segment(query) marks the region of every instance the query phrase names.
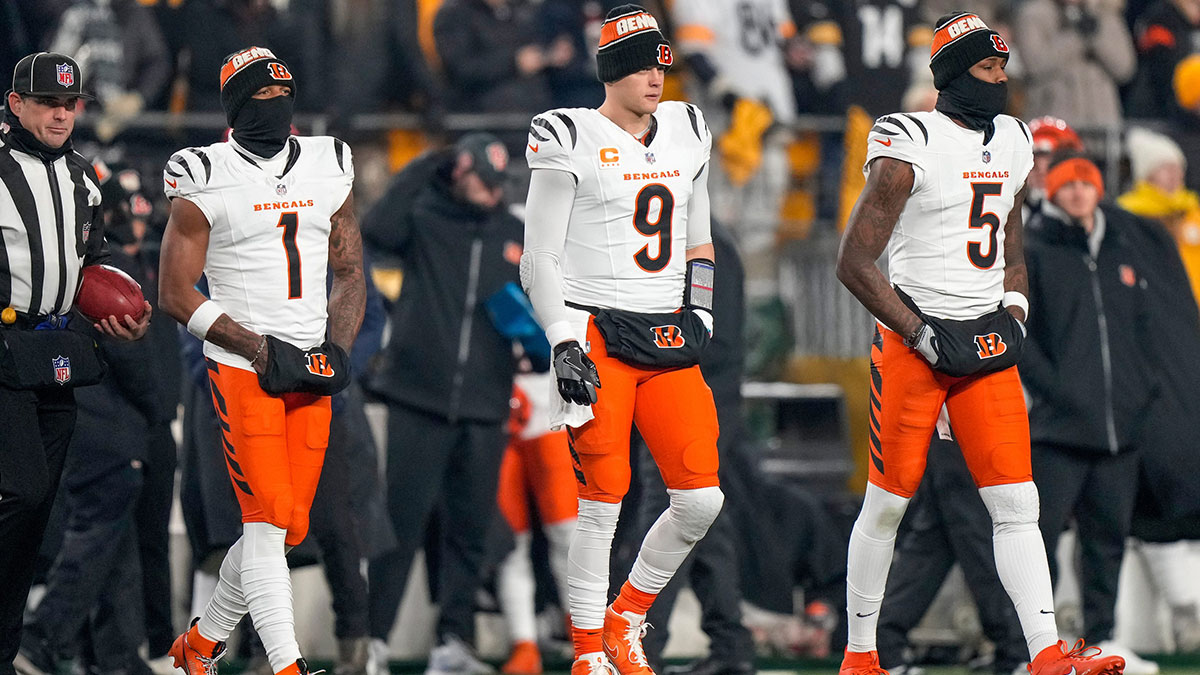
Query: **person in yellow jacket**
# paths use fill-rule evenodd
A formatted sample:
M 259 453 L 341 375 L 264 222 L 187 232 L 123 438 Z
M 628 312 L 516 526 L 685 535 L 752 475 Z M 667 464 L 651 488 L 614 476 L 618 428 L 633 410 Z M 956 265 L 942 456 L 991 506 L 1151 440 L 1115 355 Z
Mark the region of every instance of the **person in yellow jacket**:
M 1194 296 L 1200 298 L 1200 194 L 1183 186 L 1186 160 L 1179 146 L 1167 136 L 1141 128 L 1130 128 L 1126 139 L 1134 183 L 1133 187 L 1117 199 L 1121 207 L 1137 215 L 1157 220 L 1164 224 L 1175 240 L 1189 278 Z

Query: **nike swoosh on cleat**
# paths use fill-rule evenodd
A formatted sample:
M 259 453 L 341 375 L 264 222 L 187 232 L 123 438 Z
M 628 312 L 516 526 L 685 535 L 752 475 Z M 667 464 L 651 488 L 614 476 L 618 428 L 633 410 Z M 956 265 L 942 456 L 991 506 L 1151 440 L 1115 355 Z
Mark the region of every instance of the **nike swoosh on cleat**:
M 877 610 L 876 610 L 866 614 L 859 613 L 855 613 L 857 617 L 861 618 L 865 618 L 873 615 L 877 613 L 879 611 Z

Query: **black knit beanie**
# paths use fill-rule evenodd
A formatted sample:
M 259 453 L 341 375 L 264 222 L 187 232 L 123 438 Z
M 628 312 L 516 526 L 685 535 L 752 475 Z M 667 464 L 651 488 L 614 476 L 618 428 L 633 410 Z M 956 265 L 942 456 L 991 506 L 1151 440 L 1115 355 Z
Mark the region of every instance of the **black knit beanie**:
M 260 47 L 251 47 L 226 57 L 220 76 L 220 89 L 222 106 L 226 113 L 228 125 L 232 127 L 237 114 L 246 102 L 261 88 L 272 85 L 283 85 L 291 88 L 293 98 L 296 94 L 296 84 L 286 64 L 268 49 Z
M 935 87 L 940 90 L 979 61 L 992 56 L 997 56 L 1005 59 L 1009 58 L 1009 47 L 997 32 L 988 28 L 981 18 L 972 13 L 959 11 L 944 15 L 937 21 L 931 49 L 930 69 L 933 73 Z
M 611 83 L 647 67 L 660 67 L 669 68 L 673 62 L 673 56 L 669 42 L 663 36 L 654 17 L 640 6 L 629 4 L 615 8 L 608 13 L 602 27 L 597 56 L 597 75 L 601 82 Z

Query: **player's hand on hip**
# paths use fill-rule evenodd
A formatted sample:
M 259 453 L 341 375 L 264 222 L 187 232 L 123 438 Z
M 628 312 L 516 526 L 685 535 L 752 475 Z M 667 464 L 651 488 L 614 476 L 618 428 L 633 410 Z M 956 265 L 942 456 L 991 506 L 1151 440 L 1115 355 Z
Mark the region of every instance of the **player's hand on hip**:
M 134 320 L 130 315 L 125 314 L 120 321 L 114 316 L 110 316 L 94 324 L 102 334 L 128 341 L 134 341 L 143 337 L 147 330 L 151 319 L 152 309 L 151 305 L 144 301 L 143 313 L 139 320 Z
M 585 353 L 577 340 L 570 340 L 556 345 L 554 349 L 553 366 L 559 394 L 565 401 L 582 405 L 588 405 L 597 403 L 597 389 L 602 388 L 595 364 Z
M 937 349 L 937 340 L 934 332 L 928 324 L 922 323 L 918 330 L 904 340 L 905 344 L 918 352 L 928 361 L 931 366 L 936 366 L 940 359 Z

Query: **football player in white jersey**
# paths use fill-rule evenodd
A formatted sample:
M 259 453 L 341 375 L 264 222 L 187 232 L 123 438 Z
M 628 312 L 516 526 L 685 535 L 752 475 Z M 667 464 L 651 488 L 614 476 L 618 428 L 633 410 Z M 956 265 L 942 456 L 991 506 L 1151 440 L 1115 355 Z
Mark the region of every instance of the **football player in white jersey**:
M 1124 660 L 1078 643 L 1072 649 L 1058 639 L 1050 577 L 1038 524 L 1038 493 L 1032 481 L 1028 419 L 1016 364 L 1023 346 L 1028 305 L 1021 214 L 1026 178 L 1033 164 L 1031 134 L 1023 122 L 1002 114 L 1006 101 L 1008 45 L 975 14 L 960 12 L 943 16 L 936 25 L 930 64 L 939 96 L 934 112 L 881 116 L 868 136 L 867 183 L 852 213 L 839 253 L 837 276 L 879 321 L 872 345 L 869 478 L 864 503 L 851 535 L 847 575 L 848 643 L 840 675 L 882 674 L 875 647 L 876 625 L 899 522 L 923 474 L 927 450 L 942 404 L 993 522 L 993 541 L 998 573 L 1015 606 L 1030 651 L 1032 675 L 1112 675 L 1123 672 Z M 886 246 L 890 280 L 874 264 Z
M 329 437 L 330 397 L 349 382 L 348 352 L 359 328 L 365 304 L 361 240 L 352 202 L 353 169 L 349 147 L 334 137 L 295 137 L 290 134 L 296 84 L 286 65 L 268 49 L 253 47 L 229 56 L 221 71 L 221 100 L 233 133 L 229 141 L 173 154 L 164 171 L 165 193 L 173 202 L 163 242 L 160 293 L 162 307 L 204 342 L 214 404 L 219 420 L 227 465 L 242 511 L 243 535 L 229 550 L 221 566 L 218 586 L 203 613 L 173 645 L 169 653 L 186 675 L 212 675 L 229 634 L 248 611 L 276 673 L 308 675 L 296 640 L 286 551 L 303 540 Z M 207 277 L 210 299 L 194 288 L 202 273 Z M 332 286 L 327 295 L 326 269 L 333 270 Z
M 557 405 L 550 423 L 567 426 L 579 497 L 577 529 L 568 554 L 569 599 L 576 656 L 572 675 L 652 673 L 641 647 L 647 609 L 712 522 L 724 502 L 717 476 L 717 420 L 712 396 L 696 364 L 712 330 L 711 299 L 714 266 L 706 182 L 712 138 L 698 109 L 682 102 L 660 102 L 664 73 L 674 59 L 654 17 L 636 5 L 624 5 L 609 12 L 602 27 L 597 58 L 599 78 L 605 83 L 606 99 L 599 109 L 554 109 L 533 118 L 526 153 L 532 172 L 527 204 L 525 250 L 521 266 L 522 280 L 553 347 Z M 614 603 L 606 609 L 610 550 L 622 499 L 630 483 L 630 431 L 634 421 L 649 446 L 670 494 L 670 505 L 647 534 L 632 570 Z

